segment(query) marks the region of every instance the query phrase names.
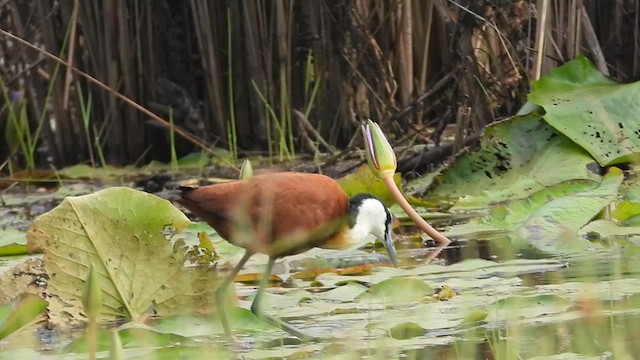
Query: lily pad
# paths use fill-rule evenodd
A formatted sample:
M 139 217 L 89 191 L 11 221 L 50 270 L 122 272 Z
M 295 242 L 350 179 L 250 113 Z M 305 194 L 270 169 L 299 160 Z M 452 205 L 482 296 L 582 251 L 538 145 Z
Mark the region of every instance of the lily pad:
M 502 299 L 496 302 L 489 307 L 487 321 L 499 321 L 509 319 L 529 319 L 541 317 L 547 315 L 565 312 L 574 305 L 573 302 L 556 295 L 539 295 L 535 296 L 515 296 Z
M 420 326 L 420 325 L 413 322 L 404 322 L 406 323 L 399 324 L 389 329 L 389 333 L 392 338 L 397 339 L 407 339 L 423 335 L 428 331 Z
M 55 323 L 81 321 L 81 290 L 91 264 L 97 272 L 103 293 L 102 321 L 118 318 L 138 320 L 150 311 L 162 316 L 193 311 L 208 311 L 211 304 L 212 293 L 216 283 L 215 273 L 184 269 L 182 261 L 183 257 L 174 253 L 162 232 L 168 227 L 183 228 L 191 222 L 169 202 L 150 194 L 123 187 L 115 187 L 84 196 L 66 198 L 58 207 L 36 219 L 27 233 L 28 248 L 32 250 L 41 248 L 44 252 L 44 266 L 50 278 L 46 292 L 52 301 L 50 308 L 50 318 Z
M 182 314 L 155 319 L 149 323 L 149 328 L 157 332 L 174 334 L 190 338 L 224 334 L 224 330 L 218 316 L 210 317 L 206 317 L 189 314 Z M 259 331 L 267 329 L 272 326 L 259 319 L 249 310 L 243 308 L 233 307 L 227 307 L 227 317 L 232 328 L 236 331 Z
M 26 246 L 26 240 L 25 233 L 21 231 L 12 228 L 8 228 L 4 229 L 0 228 L 0 256 L 19 255 L 26 254 L 27 249 Z
M 435 178 L 434 185 L 429 193 L 429 197 L 455 198 L 458 206 L 473 207 L 483 207 L 488 204 L 525 197 L 544 188 L 568 180 L 587 180 L 600 181 L 599 168 L 590 155 L 576 144 L 550 126 L 536 113 L 517 116 L 486 127 L 478 151 L 464 153 L 457 157 L 454 163 Z
M 615 236 L 619 236 L 640 235 L 640 226 L 623 226 L 614 222 L 605 220 L 597 220 L 590 223 L 585 226 L 580 230 L 580 234 L 584 237 L 593 238 L 594 234 L 596 234 L 601 238 L 609 238 Z
M 404 303 L 420 301 L 433 294 L 434 289 L 423 281 L 409 278 L 392 278 L 383 281 L 370 287 L 367 291 L 358 297 L 361 300 L 377 300 L 386 303 Z
M 587 151 L 603 166 L 625 163 L 640 159 L 640 129 L 638 125 L 638 114 L 640 110 L 640 82 L 625 84 L 617 84 L 599 72 L 586 57 L 581 56 L 576 59 L 550 71 L 547 75 L 532 83 L 532 90 L 528 97 L 529 101 L 543 107 L 546 112 L 544 119 L 552 126 Z
M 157 332 L 143 326 L 121 329 L 118 332 L 123 348 L 150 347 L 161 347 L 182 344 L 182 345 L 189 344 L 194 345 L 195 343 L 192 339 L 174 334 Z M 63 349 L 64 352 L 88 352 L 88 334 L 77 339 L 66 345 Z M 106 351 L 110 349 L 112 338 L 111 331 L 103 330 L 98 332 L 97 337 L 97 345 L 98 351 Z
M 617 194 L 617 190 L 623 178 L 622 171 L 614 167 L 610 169 L 599 186 L 591 189 L 592 183 L 581 181 L 572 181 L 558 184 L 537 192 L 525 199 L 513 201 L 504 205 L 495 205 L 490 214 L 484 218 L 471 220 L 469 223 L 453 226 L 444 233 L 450 236 L 457 236 L 462 235 L 469 236 L 484 232 L 495 233 L 506 232 L 524 240 L 540 250 L 554 252 L 574 251 L 584 249 L 592 246 L 590 242 L 578 236 L 578 230 L 586 224 L 606 206 L 614 200 Z

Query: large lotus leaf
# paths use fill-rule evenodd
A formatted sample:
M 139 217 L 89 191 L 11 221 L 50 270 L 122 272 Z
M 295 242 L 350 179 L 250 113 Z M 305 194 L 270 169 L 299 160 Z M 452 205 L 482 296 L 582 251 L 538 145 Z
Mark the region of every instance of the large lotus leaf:
M 623 177 L 622 171 L 614 167 L 608 172 L 600 185 L 594 188 L 590 182 L 580 181 L 569 181 L 546 188 L 533 194 L 525 199 L 518 199 L 508 203 L 494 206 L 489 215 L 481 219 L 475 219 L 467 223 L 453 226 L 444 233 L 450 236 L 476 236 L 483 233 L 508 233 L 523 239 L 540 250 L 553 252 L 579 250 L 590 246 L 590 242 L 578 236 L 578 230 L 586 224 L 606 206 L 614 200 Z
M 552 70 L 548 74 L 532 84 L 532 90 L 528 98 L 531 102 L 543 107 L 547 113 L 543 117 L 549 124 L 585 149 L 603 166 L 628 162 L 639 158 L 640 146 L 640 82 L 625 84 L 618 84 L 603 76 L 584 56 Z
M 486 128 L 478 150 L 473 152 L 464 153 L 456 158 L 454 163 L 435 179 L 434 186 L 428 196 L 462 198 L 459 205 L 472 206 L 483 206 L 489 203 L 524 197 L 543 188 L 563 181 L 577 179 L 599 181 L 599 168 L 590 155 L 570 140 L 556 131 L 535 114 L 514 117 L 494 124 Z
M 159 315 L 167 315 L 198 310 L 212 299 L 211 292 L 215 287 L 215 279 L 211 273 L 189 271 L 184 268 L 182 258 L 174 253 L 162 233 L 167 227 L 182 228 L 191 222 L 169 202 L 150 194 L 122 187 L 104 189 L 91 195 L 66 198 L 60 205 L 35 220 L 28 232 L 27 239 L 29 248 L 42 248 L 44 252 L 44 265 L 50 277 L 47 290 L 50 301 L 50 315 L 53 322 L 73 321 L 81 318 L 81 292 L 91 263 L 98 274 L 103 293 L 102 320 L 108 320 L 116 318 L 138 319 L 151 310 Z

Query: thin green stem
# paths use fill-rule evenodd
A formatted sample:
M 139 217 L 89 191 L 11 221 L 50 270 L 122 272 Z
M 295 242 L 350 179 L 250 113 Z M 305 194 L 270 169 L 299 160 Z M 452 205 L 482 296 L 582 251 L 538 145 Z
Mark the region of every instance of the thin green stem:
M 177 152 L 176 154 L 175 143 L 175 139 L 174 124 L 173 113 L 172 108 L 169 108 L 169 122 L 171 126 L 170 133 L 170 145 L 171 167 L 174 172 L 178 171 Z

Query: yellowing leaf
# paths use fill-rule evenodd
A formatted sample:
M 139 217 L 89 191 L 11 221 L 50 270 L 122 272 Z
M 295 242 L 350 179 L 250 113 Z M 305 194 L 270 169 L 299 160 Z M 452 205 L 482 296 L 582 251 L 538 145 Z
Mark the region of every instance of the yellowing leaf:
M 244 274 L 240 274 L 235 276 L 234 281 L 238 282 L 247 283 L 258 283 L 262 278 L 263 274 L 259 273 L 248 273 Z M 278 276 L 274 274 L 270 274 L 268 279 L 272 282 L 278 282 L 280 283 L 284 281 Z
M 103 290 L 103 305 L 99 320 L 112 320 L 116 318 L 139 319 L 150 311 L 158 315 L 166 315 L 197 310 L 204 311 L 210 308 L 216 281 L 215 272 L 187 271 L 183 266 L 182 257 L 173 253 L 169 243 L 162 234 L 165 227 L 183 228 L 191 222 L 169 202 L 150 194 L 123 187 L 106 189 L 86 196 L 68 197 L 58 206 L 34 221 L 27 235 L 28 248 L 41 247 L 44 252 L 44 266 L 50 278 L 47 289 L 50 301 L 50 320 L 55 324 L 76 325 L 75 321 L 82 321 L 81 291 L 90 266 L 93 265 Z

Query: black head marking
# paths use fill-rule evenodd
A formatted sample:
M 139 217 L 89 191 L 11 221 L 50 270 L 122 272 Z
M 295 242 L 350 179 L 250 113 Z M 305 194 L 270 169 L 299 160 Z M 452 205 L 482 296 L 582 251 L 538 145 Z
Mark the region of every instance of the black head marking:
M 387 217 L 385 223 L 385 234 L 391 233 L 390 232 L 390 227 L 392 226 L 393 222 L 393 218 L 391 213 L 388 207 L 387 206 L 383 207 L 385 208 L 386 215 Z
M 361 205 L 365 200 L 370 199 L 374 199 L 379 201 L 383 204 L 387 217 L 385 224 L 387 228 L 385 230 L 392 224 L 392 216 L 388 208 L 385 206 L 383 201 L 378 197 L 374 195 L 366 193 L 360 193 L 349 199 L 348 211 L 349 219 L 348 218 L 349 227 L 352 228 L 355 224 L 359 209 Z

